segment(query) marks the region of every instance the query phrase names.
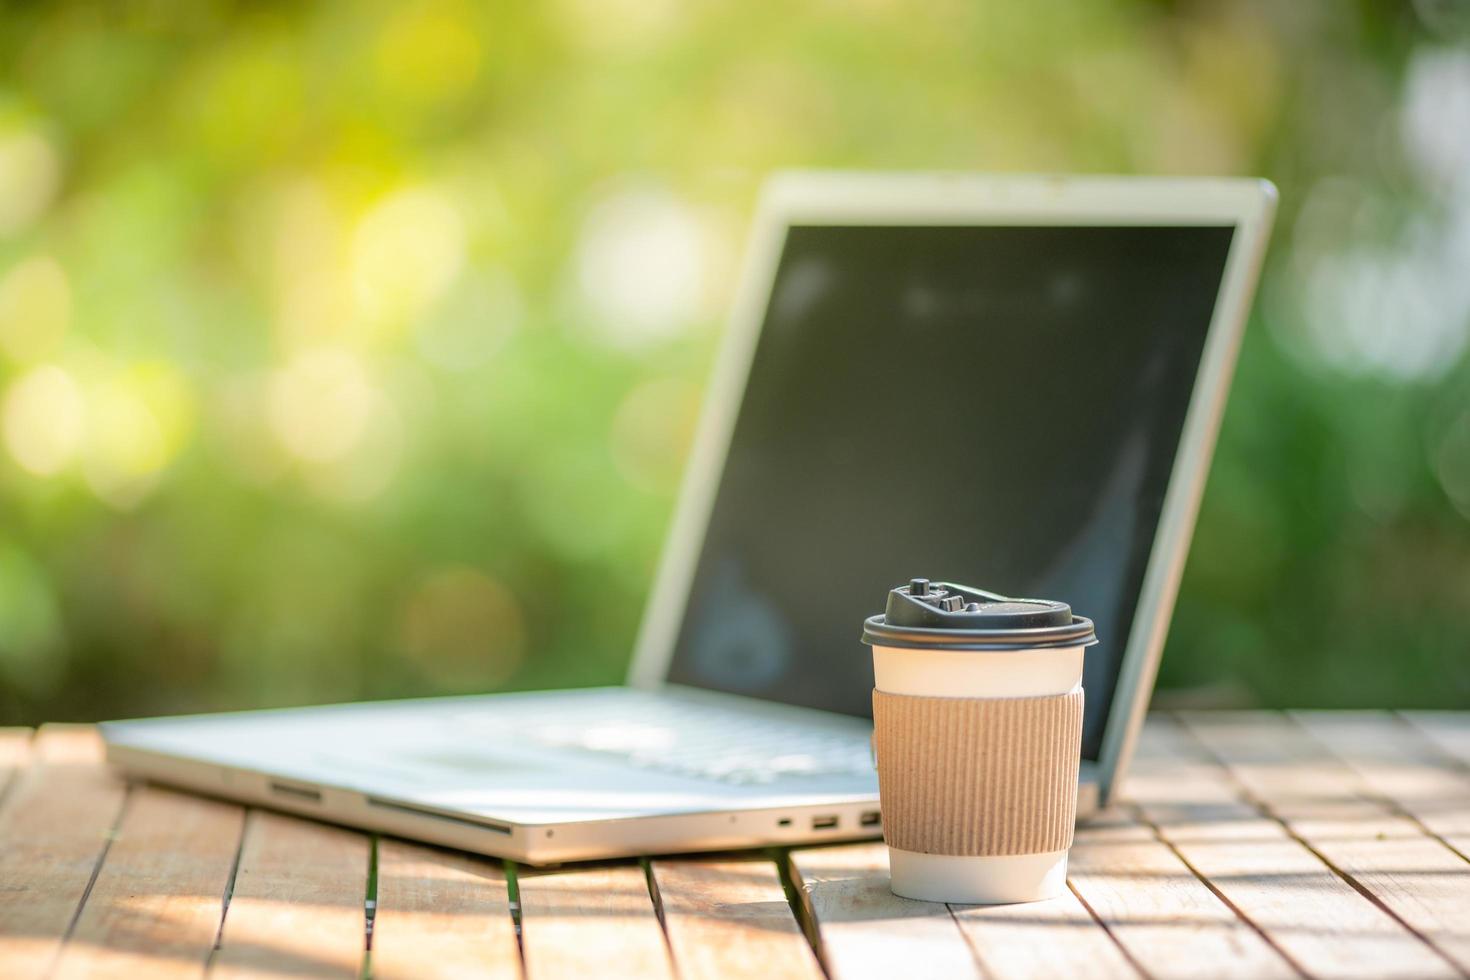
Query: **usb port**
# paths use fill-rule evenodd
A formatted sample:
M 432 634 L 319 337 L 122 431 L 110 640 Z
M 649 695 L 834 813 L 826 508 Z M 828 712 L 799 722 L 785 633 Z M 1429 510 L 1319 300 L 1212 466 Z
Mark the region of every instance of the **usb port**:
M 866 811 L 860 815 L 860 825 L 864 827 L 872 827 L 881 825 L 881 815 L 880 811 Z
M 833 829 L 837 827 L 839 818 L 835 815 L 815 816 L 812 821 L 812 830 L 820 830 Z

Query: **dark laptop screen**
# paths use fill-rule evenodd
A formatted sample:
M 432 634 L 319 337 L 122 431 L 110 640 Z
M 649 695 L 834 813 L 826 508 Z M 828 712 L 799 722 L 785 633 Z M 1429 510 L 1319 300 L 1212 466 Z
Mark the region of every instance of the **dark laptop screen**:
M 887 589 L 917 575 L 1015 594 L 1061 599 L 1095 620 L 1100 642 L 1086 653 L 1084 756 L 1095 760 L 1233 232 L 1231 227 L 802 227 L 789 230 L 671 667 L 673 682 L 860 715 L 870 714 L 870 650 L 859 642 L 863 617 L 882 610 Z

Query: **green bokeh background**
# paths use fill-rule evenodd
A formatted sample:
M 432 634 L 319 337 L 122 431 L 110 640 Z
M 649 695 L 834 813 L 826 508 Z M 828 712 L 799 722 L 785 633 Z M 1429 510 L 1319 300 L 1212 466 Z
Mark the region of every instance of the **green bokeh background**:
M 777 167 L 1264 175 L 1279 185 L 1283 203 L 1163 662 L 1160 697 L 1191 704 L 1466 706 L 1470 695 L 1470 16 L 1455 2 L 968 3 L 549 0 L 543 3 L 4 4 L 0 29 L 0 723 L 18 723 L 618 681 L 626 666 L 761 177 Z

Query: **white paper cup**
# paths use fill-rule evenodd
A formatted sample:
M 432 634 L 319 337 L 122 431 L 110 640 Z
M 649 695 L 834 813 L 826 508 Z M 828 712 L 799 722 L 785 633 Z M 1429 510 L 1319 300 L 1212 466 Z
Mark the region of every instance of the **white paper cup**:
M 876 689 L 885 693 L 924 697 L 967 698 L 1022 698 L 1066 694 L 1081 688 L 1084 646 L 997 652 L 883 647 L 872 647 Z M 931 854 L 889 847 L 891 890 L 900 897 L 961 904 L 993 904 L 1037 901 L 1057 897 L 1065 888 L 1068 849 L 1032 854 L 975 856 Z M 1074 788 L 1069 808 L 1075 820 L 1076 793 Z
M 961 586 L 918 579 L 890 592 L 886 613 L 865 620 L 864 641 L 873 647 L 875 736 L 885 839 L 889 845 L 891 889 L 902 897 L 963 905 L 1039 901 L 1057 896 L 1065 889 L 1067 854 L 1076 813 L 1082 713 L 1081 686 L 1085 648 L 1096 641 L 1091 621 L 1075 616 L 1064 602 L 1009 598 Z

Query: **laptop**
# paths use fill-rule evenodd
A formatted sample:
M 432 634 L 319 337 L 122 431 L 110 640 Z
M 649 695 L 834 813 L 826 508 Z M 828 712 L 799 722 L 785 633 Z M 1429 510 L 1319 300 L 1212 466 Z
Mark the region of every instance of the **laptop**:
M 870 747 L 872 670 L 861 622 L 883 607 L 888 590 L 917 576 L 1066 601 L 1095 622 L 1100 642 L 1087 652 L 1079 814 L 1104 805 L 1121 780 L 1148 701 L 1274 208 L 1275 188 L 1260 180 L 788 173 L 769 180 L 760 201 L 741 285 L 714 372 L 666 546 L 624 687 L 425 699 L 116 722 L 102 726 L 110 759 L 131 775 L 256 805 L 531 863 L 876 837 L 882 821 Z

